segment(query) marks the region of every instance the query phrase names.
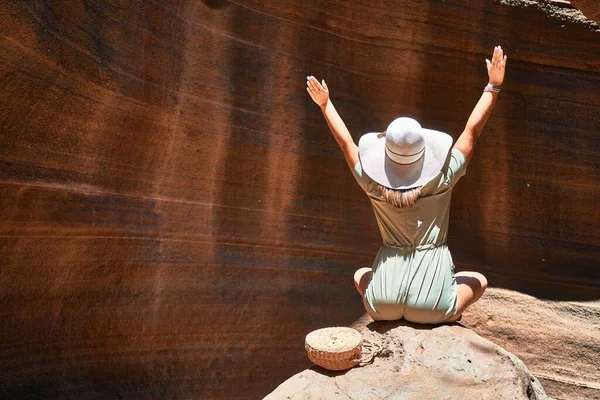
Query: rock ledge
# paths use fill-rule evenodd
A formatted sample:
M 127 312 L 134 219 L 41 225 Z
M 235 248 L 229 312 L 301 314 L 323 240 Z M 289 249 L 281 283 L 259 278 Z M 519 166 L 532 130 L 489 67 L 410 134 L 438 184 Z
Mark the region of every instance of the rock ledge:
M 360 331 L 366 341 L 381 349 L 369 364 L 337 373 L 314 367 L 291 377 L 265 398 L 266 400 L 285 399 L 326 399 L 336 400 L 359 399 L 363 400 L 376 399 L 404 400 L 449 399 L 519 399 L 540 400 L 549 399 L 539 382 L 516 356 L 458 324 L 449 326 L 429 327 L 417 326 L 403 321 L 376 323 L 365 317 L 352 326 Z

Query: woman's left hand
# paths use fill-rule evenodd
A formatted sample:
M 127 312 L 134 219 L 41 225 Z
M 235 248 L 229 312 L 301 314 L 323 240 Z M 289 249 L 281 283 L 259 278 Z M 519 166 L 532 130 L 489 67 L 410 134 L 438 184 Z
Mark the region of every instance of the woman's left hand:
M 327 85 L 323 79 L 322 84 L 313 76 L 307 76 L 307 90 L 313 101 L 323 109 L 325 108 L 329 99 L 329 93 Z
M 501 86 L 503 82 L 505 73 L 505 69 L 507 60 L 507 56 L 505 56 L 502 49 L 500 45 L 495 47 L 491 61 L 487 59 L 486 60 L 487 67 L 489 79 L 489 84 L 493 86 Z

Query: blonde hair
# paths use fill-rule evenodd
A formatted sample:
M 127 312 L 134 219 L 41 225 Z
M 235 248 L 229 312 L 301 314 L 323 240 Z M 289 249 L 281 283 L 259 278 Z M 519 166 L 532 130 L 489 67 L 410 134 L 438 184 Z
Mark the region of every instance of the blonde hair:
M 422 186 L 417 187 L 409 189 L 394 189 L 388 188 L 382 185 L 378 184 L 377 190 L 383 201 L 398 208 L 409 208 L 413 206 L 416 202 L 421 192 Z M 386 130 L 377 135 L 379 139 L 386 135 Z
M 409 208 L 413 206 L 416 202 L 419 197 L 421 192 L 422 186 L 414 188 L 404 190 L 400 189 L 391 189 L 384 186 L 378 184 L 377 191 L 382 196 L 383 201 L 398 208 Z

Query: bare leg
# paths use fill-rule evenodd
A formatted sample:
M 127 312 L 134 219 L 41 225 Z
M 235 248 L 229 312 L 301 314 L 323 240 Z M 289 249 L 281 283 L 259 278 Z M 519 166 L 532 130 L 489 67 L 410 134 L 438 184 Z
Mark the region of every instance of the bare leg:
M 372 268 L 363 267 L 357 270 L 354 275 L 354 282 L 357 290 L 363 297 L 366 290 L 367 286 L 371 279 L 372 273 Z
M 484 293 L 487 287 L 487 279 L 481 273 L 468 271 L 465 271 L 454 274 L 457 282 L 457 296 L 458 306 L 457 313 L 446 322 L 453 322 L 459 319 L 466 308 L 477 301 Z

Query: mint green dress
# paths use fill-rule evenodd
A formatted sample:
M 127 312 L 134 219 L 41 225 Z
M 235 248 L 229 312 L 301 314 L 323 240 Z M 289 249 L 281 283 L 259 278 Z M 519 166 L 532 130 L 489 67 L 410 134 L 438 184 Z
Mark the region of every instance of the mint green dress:
M 367 287 L 363 300 L 367 312 L 376 320 L 395 320 L 403 318 L 412 322 L 430 324 L 442 323 L 452 317 L 457 311 L 457 285 L 454 276 L 454 264 L 447 243 L 451 193 L 455 183 L 466 173 L 466 161 L 464 155 L 457 149 L 452 149 L 442 171 L 422 188 L 420 196 L 411 208 L 400 209 L 384 202 L 377 190 L 378 184 L 369 178 L 362 170 L 360 161 L 355 165 L 353 173 L 357 181 L 370 199 L 383 241 L 372 266 L 372 277 Z

